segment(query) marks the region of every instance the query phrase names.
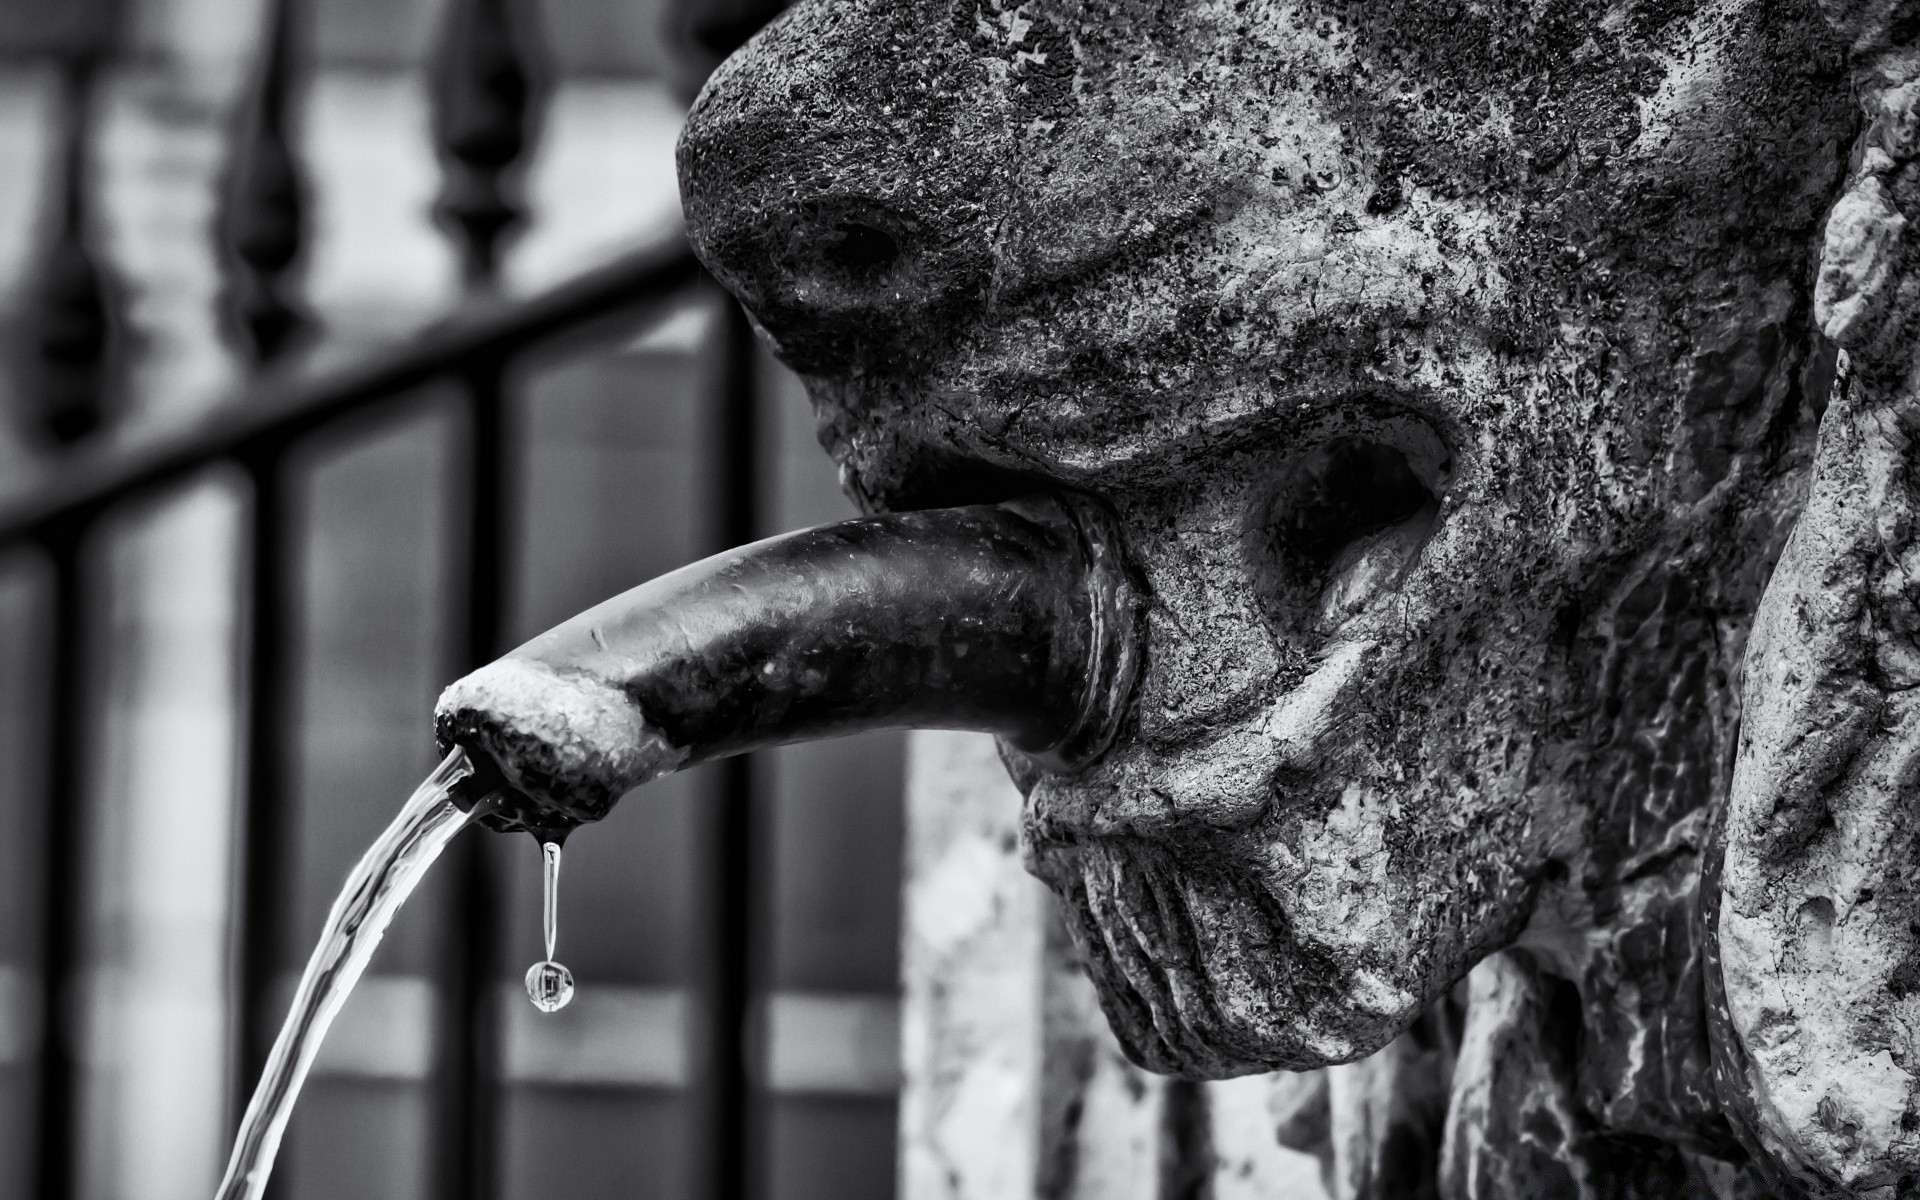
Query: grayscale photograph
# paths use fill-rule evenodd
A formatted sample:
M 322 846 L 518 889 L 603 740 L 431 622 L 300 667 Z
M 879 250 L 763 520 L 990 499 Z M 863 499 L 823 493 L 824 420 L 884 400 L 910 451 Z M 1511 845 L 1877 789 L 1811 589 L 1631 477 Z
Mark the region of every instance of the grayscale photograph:
M 0 1200 L 1920 1200 L 1920 0 L 0 0 Z

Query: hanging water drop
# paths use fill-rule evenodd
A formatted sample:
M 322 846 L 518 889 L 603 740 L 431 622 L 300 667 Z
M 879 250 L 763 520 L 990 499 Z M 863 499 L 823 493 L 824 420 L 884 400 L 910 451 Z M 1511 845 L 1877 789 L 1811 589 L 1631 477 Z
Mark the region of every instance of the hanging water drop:
M 561 848 L 558 842 L 543 842 L 543 926 L 545 945 L 545 959 L 530 968 L 524 981 L 531 1002 L 543 1012 L 553 1013 L 566 1006 L 573 997 L 574 983 L 570 971 L 554 959 L 557 936 L 557 895 Z
M 570 971 L 562 964 L 548 960 L 533 964 L 526 976 L 526 986 L 531 1002 L 543 1012 L 553 1013 L 566 1006 L 573 996 L 574 984 Z

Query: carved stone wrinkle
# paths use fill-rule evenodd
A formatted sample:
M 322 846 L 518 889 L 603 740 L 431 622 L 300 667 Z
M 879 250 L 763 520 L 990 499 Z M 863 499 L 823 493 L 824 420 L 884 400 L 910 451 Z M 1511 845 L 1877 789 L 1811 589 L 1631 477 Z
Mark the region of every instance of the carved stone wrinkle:
M 690 238 L 807 386 L 849 494 L 873 511 L 993 502 L 1037 490 L 1088 492 L 1111 511 L 1147 594 L 1144 670 L 1113 749 L 1075 774 L 1009 759 L 1024 791 L 1027 862 L 1055 891 L 1115 1033 L 1138 1064 L 1193 1080 L 1275 1070 L 1324 1071 L 1285 1135 L 1316 1152 L 1342 1197 L 1902 1197 L 1920 1189 L 1920 821 L 1920 469 L 1920 330 L 1920 23 L 1892 0 L 1580 0 L 1468 5 L 1432 0 L 802 0 L 718 69 L 696 101 L 679 150 Z

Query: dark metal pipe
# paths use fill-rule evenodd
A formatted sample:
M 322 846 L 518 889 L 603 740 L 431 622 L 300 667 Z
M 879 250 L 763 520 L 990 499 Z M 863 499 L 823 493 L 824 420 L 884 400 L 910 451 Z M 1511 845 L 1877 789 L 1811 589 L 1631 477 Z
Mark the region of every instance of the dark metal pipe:
M 438 704 L 437 730 L 444 749 L 458 743 L 485 760 L 477 788 L 506 792 L 497 824 L 554 837 L 605 814 L 622 794 L 647 780 L 703 761 L 773 745 L 886 727 L 955 728 L 993 732 L 1049 770 L 1075 770 L 1097 758 L 1112 740 L 1139 668 L 1141 597 L 1120 557 L 1118 538 L 1105 511 L 1083 497 L 1060 495 L 1005 503 L 860 518 L 763 541 L 684 567 L 584 612 L 451 686 Z

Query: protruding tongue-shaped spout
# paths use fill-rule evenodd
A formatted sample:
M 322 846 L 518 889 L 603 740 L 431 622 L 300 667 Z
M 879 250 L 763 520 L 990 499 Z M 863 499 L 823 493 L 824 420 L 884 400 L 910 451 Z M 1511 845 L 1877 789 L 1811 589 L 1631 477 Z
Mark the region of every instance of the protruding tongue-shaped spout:
M 435 714 L 443 751 L 458 742 L 482 765 L 475 793 L 503 792 L 496 824 L 553 836 L 604 815 L 624 792 L 650 779 L 699 762 L 767 746 L 882 727 L 958 728 L 993 732 L 1052 770 L 1083 767 L 1108 747 L 1124 711 L 1140 663 L 1140 594 L 1129 578 L 1109 516 L 1088 499 L 1063 495 L 984 505 L 862 518 L 775 538 L 711 557 L 626 592 L 567 621 L 447 688 Z

